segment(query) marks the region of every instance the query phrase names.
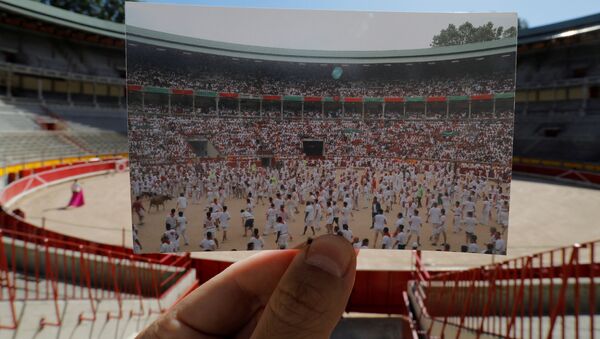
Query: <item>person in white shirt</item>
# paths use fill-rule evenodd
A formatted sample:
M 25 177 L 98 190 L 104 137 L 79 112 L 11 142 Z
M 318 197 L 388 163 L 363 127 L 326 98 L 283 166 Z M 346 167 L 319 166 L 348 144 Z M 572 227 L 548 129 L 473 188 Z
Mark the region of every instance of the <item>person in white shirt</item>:
M 465 230 L 466 242 L 469 243 L 471 238 L 474 234 L 477 221 L 473 216 L 473 212 L 468 212 L 466 218 L 464 218 L 463 223 Z
M 332 203 L 333 215 L 333 223 L 335 223 L 339 228 L 339 214 L 340 210 L 338 206 L 337 207 L 337 203 L 334 199 Z
M 387 221 L 382 209 L 379 209 L 376 214 L 374 218 L 374 230 L 375 234 L 374 239 L 374 248 L 377 248 L 377 242 L 379 234 L 382 234 L 384 228 L 386 224 L 387 226 Z
M 470 211 L 471 212 L 474 214 L 475 210 L 475 205 L 471 197 L 468 197 L 466 202 L 464 203 L 463 208 L 463 215 L 468 215 Z
M 344 224 L 343 223 L 341 232 L 344 237 L 349 241 L 352 242 L 353 237 L 353 233 L 352 232 L 349 228 L 348 224 Z
M 133 239 L 133 247 L 134 253 L 138 254 L 139 253 L 142 251 L 142 245 L 139 239 L 138 233 L 138 229 L 136 225 L 134 223 L 132 226 L 133 233 L 132 231 Z
M 305 235 L 306 232 L 308 227 L 310 227 L 314 237 L 315 233 L 314 224 L 315 215 L 315 211 L 311 201 L 307 201 L 306 204 L 304 221 L 305 221 L 303 234 L 301 235 Z
M 419 216 L 419 212 L 416 208 L 413 213 L 415 214 L 411 216 L 409 220 L 410 232 L 407 242 L 408 243 L 411 239 L 413 235 L 416 235 L 417 239 L 416 244 L 418 245 L 416 246 L 421 246 L 420 239 L 420 233 L 422 221 L 420 217 Z
M 277 212 L 276 207 L 274 203 L 271 203 L 269 207 L 266 212 L 266 223 L 265 228 L 263 234 L 265 236 L 274 232 L 275 231 L 275 227 L 277 216 Z
M 166 230 L 163 234 L 167 236 L 174 252 L 179 251 L 179 243 L 178 238 L 179 240 L 179 235 L 174 226 L 173 228 L 170 224 L 166 224 Z
M 186 207 L 187 209 L 188 203 L 187 199 L 184 195 L 184 193 L 181 193 L 177 200 L 177 210 L 180 212 L 185 212 Z
M 487 226 L 489 222 L 491 215 L 492 205 L 489 199 L 486 197 L 483 203 L 482 213 L 481 218 L 481 224 Z
M 506 245 L 505 241 L 501 238 L 501 234 L 500 232 L 496 232 L 495 237 L 496 239 L 494 243 L 494 250 L 493 248 L 494 254 L 498 254 L 505 255 L 506 253 Z
M 246 237 L 248 231 L 252 231 L 254 228 L 254 217 L 251 212 L 242 209 L 240 212 L 241 214 L 242 222 L 244 230 L 244 234 L 243 237 Z
M 382 249 L 391 249 L 392 247 L 392 239 L 389 233 L 389 229 L 388 227 L 384 227 L 383 232 L 382 245 Z
M 218 246 L 216 242 L 213 238 L 213 234 L 211 232 L 207 232 L 204 239 L 201 242 L 199 246 L 201 247 L 203 251 L 214 251 L 216 250 Z
M 437 238 L 439 238 L 439 228 L 441 221 L 441 210 L 438 206 L 436 202 L 433 202 L 432 207 L 429 209 L 427 219 L 426 217 L 426 222 L 427 224 L 430 220 L 433 226 L 432 230 L 432 234 L 428 240 L 432 241 L 432 245 L 437 245 Z
M 189 245 L 188 236 L 187 238 L 186 232 L 187 220 L 185 216 L 183 215 L 183 211 L 179 211 L 177 220 L 177 225 L 176 229 L 179 235 L 179 237 L 184 239 L 184 242 L 185 246 Z
M 290 240 L 289 230 L 288 229 L 288 225 L 284 222 L 282 218 L 280 218 L 282 217 L 278 218 L 276 226 L 277 236 L 275 241 L 279 249 L 286 249 L 288 246 L 288 240 Z
M 206 216 L 203 227 L 204 227 L 204 231 L 205 233 L 210 232 L 213 236 L 213 238 L 218 248 L 219 245 L 217 239 L 214 239 L 215 234 L 216 236 L 217 228 L 216 221 L 213 216 L 212 207 L 206 214 Z
M 455 206 L 453 210 L 453 233 L 457 233 L 461 231 L 462 231 L 462 226 L 461 228 L 462 220 L 462 209 L 459 201 L 456 201 Z
M 223 235 L 222 240 L 224 243 L 227 239 L 227 231 L 230 225 L 230 221 L 231 217 L 229 212 L 227 210 L 227 206 L 223 206 L 223 210 L 219 215 L 219 225 L 223 231 Z
M 263 249 L 264 247 L 264 242 L 262 238 L 260 236 L 259 231 L 256 227 L 253 231 L 253 234 L 250 241 L 253 243 L 253 250 L 258 251 Z
M 166 224 L 168 224 L 174 229 L 175 229 L 177 225 L 176 216 L 176 209 L 172 209 L 171 208 L 170 213 L 166 218 L 165 220 Z
M 173 246 L 169 241 L 168 235 L 164 234 L 161 237 L 161 243 L 159 251 L 161 253 L 170 253 L 175 252 L 175 250 Z
M 471 253 L 479 253 L 479 248 L 477 244 L 477 236 L 475 235 L 471 235 L 470 240 L 468 246 L 468 252 Z
M 360 248 L 363 249 L 369 249 L 369 240 L 366 238 L 365 237 L 362 241 Z
M 398 213 L 396 223 L 395 221 L 395 225 L 396 231 L 394 232 L 398 233 L 401 225 L 403 228 L 405 224 L 405 220 L 403 216 L 403 213 Z
M 351 209 L 347 202 L 344 202 L 343 204 L 342 213 L 342 217 L 341 221 L 342 225 L 347 224 L 349 224 L 351 215 L 353 218 L 353 214 Z
M 326 226 L 327 234 L 332 234 L 333 232 L 334 213 L 331 200 L 327 202 L 326 217 Z
M 404 230 L 404 225 L 400 224 L 398 227 L 397 233 L 395 237 L 395 241 L 393 247 L 394 248 L 401 249 L 405 249 L 408 242 L 408 236 L 406 232 Z

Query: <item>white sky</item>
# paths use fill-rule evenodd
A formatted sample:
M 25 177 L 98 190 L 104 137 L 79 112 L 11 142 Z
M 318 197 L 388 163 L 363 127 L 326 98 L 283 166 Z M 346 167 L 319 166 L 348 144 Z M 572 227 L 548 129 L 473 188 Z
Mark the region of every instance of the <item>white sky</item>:
M 217 41 L 267 47 L 315 50 L 366 51 L 428 48 L 433 36 L 452 23 L 459 25 L 468 20 L 476 26 L 492 21 L 495 26 L 516 26 L 517 18 L 516 13 L 414 13 L 306 10 L 229 8 L 191 5 L 182 5 L 126 2 L 126 24 L 133 26 L 179 35 Z

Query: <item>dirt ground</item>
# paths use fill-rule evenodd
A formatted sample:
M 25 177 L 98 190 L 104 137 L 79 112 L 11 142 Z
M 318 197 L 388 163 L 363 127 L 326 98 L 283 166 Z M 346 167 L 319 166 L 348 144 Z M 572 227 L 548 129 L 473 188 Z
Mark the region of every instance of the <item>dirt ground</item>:
M 508 239 L 508 256 L 513 257 L 571 244 L 600 238 L 600 210 L 597 203 L 600 199 L 600 191 L 596 190 L 530 181 L 514 180 L 511 187 L 510 235 Z M 24 197 L 10 207 L 24 210 L 28 220 L 35 224 L 66 234 L 89 240 L 112 244 L 131 246 L 131 219 L 128 172 L 90 177 L 80 181 L 85 193 L 86 205 L 79 209 L 59 210 L 68 202 L 70 195 L 70 182 L 49 187 Z M 410 265 L 410 251 L 362 250 L 359 256 L 359 269 L 399 269 Z M 500 260 L 507 257 L 456 253 L 425 252 L 425 263 L 433 267 L 461 267 L 478 265 Z M 147 215 L 145 225 L 141 226 L 139 233 L 144 252 L 157 252 L 160 245 L 160 236 L 164 229 L 164 220 L 170 208 L 175 207 L 175 201 L 169 201 L 164 211 L 153 211 Z M 228 235 L 229 240 L 221 244 L 220 250 L 245 249 L 248 238 L 244 238 L 239 211 L 242 207 L 242 200 L 232 200 L 227 203 L 233 217 Z M 199 251 L 198 245 L 204 232 L 202 228 L 204 203 L 200 205 L 190 205 L 186 213 L 189 222 L 187 231 L 190 238 L 190 246 L 182 246 L 183 251 Z M 373 233 L 370 229 L 370 208 L 361 200 L 360 211 L 354 213 L 351 228 L 355 235 L 361 238 L 368 237 L 372 243 Z M 193 256 L 223 260 L 234 261 L 249 256 L 250 252 L 216 252 L 212 253 L 198 252 Z M 306 240 L 307 236 L 302 236 L 302 214 L 295 215 L 296 221 L 290 222 L 290 229 L 294 238 L 290 245 L 294 246 Z M 424 224 L 421 241 L 425 250 L 435 250 L 440 247 L 432 247 L 428 240 L 432 225 Z M 448 234 L 452 250 L 458 250 L 464 242 L 464 234 Z M 266 207 L 258 204 L 255 225 L 262 230 L 266 219 L 264 215 Z M 489 227 L 476 226 L 480 245 L 489 238 Z M 275 236 L 264 237 L 266 248 L 275 249 Z M 389 224 L 393 224 L 399 207 L 395 206 L 393 213 L 386 214 Z M 219 241 L 223 235 L 219 231 Z M 326 232 L 322 227 L 320 234 Z

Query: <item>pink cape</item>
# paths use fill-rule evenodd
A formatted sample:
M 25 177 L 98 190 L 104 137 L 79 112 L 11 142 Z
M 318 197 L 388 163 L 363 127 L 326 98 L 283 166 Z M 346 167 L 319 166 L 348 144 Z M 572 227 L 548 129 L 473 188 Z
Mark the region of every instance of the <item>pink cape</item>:
M 81 192 L 73 192 L 72 195 L 71 199 L 68 205 L 70 207 L 80 207 L 84 205 L 84 199 L 83 190 L 79 191 Z

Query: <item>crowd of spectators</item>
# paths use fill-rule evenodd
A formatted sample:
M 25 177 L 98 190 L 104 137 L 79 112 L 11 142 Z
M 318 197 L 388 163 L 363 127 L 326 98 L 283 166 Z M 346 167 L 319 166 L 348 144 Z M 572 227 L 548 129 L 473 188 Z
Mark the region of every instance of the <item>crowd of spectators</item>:
M 324 156 L 328 158 L 339 156 L 350 157 L 411 159 L 430 159 L 440 161 L 459 161 L 481 163 L 509 164 L 512 156 L 512 120 L 478 120 L 422 121 L 399 120 L 395 121 L 375 120 L 370 121 L 352 120 L 292 120 L 228 118 L 212 118 L 192 116 L 130 115 L 130 152 L 132 158 L 158 162 L 165 160 L 182 162 L 195 156 L 187 140 L 200 137 L 206 138 L 222 156 L 256 156 L 258 148 L 270 150 L 277 157 L 303 157 L 303 139 L 323 140 Z
M 427 96 L 471 95 L 483 93 L 498 93 L 514 91 L 514 73 L 490 73 L 485 76 L 479 75 L 459 75 L 452 77 L 428 77 L 397 80 L 370 80 L 359 81 L 337 80 L 324 78 L 316 79 L 299 78 L 291 79 L 249 74 L 229 74 L 206 72 L 199 72 L 183 67 L 169 70 L 156 67 L 143 67 L 133 64 L 128 72 L 128 82 L 133 84 L 171 88 L 187 88 L 220 92 L 230 92 L 256 95 L 269 94 L 313 96 L 373 97 L 396 96 L 402 97 Z

